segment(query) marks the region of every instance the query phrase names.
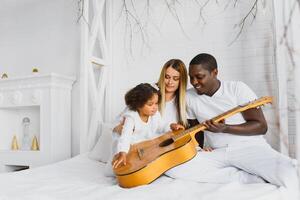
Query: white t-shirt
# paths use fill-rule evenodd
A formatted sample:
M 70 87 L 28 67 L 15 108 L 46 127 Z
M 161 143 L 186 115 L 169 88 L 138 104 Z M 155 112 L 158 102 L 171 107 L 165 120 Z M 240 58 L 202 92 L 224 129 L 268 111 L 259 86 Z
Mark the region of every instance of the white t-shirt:
M 123 128 L 122 133 L 118 141 L 117 148 L 117 153 L 120 152 L 128 152 L 130 148 L 130 145 L 139 142 L 153 138 L 158 136 L 159 134 L 167 132 L 169 128 L 162 120 L 159 112 L 158 112 L 154 115 L 149 117 L 147 122 L 142 121 L 139 115 L 136 111 L 127 110 L 123 115 L 124 118 L 125 116 L 125 122 Z
M 177 111 L 177 109 L 175 101 L 175 97 L 171 100 L 166 102 L 165 105 L 165 109 L 163 114 L 162 115 L 162 119 L 165 123 L 170 125 L 172 123 L 178 123 L 179 119 Z
M 213 96 L 202 95 L 198 95 L 195 89 L 193 87 L 187 91 L 187 107 L 188 119 L 197 119 L 201 123 L 206 120 L 210 119 L 227 111 L 239 105 L 241 105 L 257 99 L 257 97 L 253 91 L 244 83 L 239 81 L 222 81 L 220 87 Z M 208 131 L 205 131 L 205 142 L 213 148 L 219 148 L 227 146 L 229 144 L 237 142 L 253 140 L 254 139 L 264 140 L 261 135 L 257 136 L 243 136 L 235 135 L 224 133 L 212 133 Z M 240 124 L 245 122 L 244 118 L 242 117 L 241 113 L 238 113 L 224 120 L 226 124 Z

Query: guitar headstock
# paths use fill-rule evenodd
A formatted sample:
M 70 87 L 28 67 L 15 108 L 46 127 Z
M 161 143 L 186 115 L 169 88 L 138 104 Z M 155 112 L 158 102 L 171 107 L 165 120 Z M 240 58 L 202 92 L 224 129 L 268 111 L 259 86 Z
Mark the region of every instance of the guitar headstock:
M 248 103 L 243 104 L 245 105 L 240 105 L 240 107 L 242 107 L 246 109 L 259 107 L 266 104 L 271 103 L 272 103 L 273 99 L 273 97 L 269 96 L 264 96 L 266 97 L 262 97 L 256 100 L 252 101 Z

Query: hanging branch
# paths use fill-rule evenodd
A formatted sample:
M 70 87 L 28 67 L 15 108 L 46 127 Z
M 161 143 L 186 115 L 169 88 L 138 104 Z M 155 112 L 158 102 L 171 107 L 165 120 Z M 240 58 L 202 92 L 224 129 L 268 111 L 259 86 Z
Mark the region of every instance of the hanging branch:
M 169 4 L 168 0 L 165 0 L 165 4 L 166 4 L 169 11 L 171 13 L 178 23 L 183 34 L 188 38 L 189 38 L 185 31 L 180 19 L 177 12 L 176 7 L 176 3 L 180 4 L 181 3 L 177 0 L 172 0 L 171 4 L 170 2 Z
M 134 29 L 137 27 L 142 40 L 143 44 L 150 48 L 148 40 L 147 29 L 146 31 L 147 24 L 150 14 L 150 0 L 146 0 L 146 9 L 147 19 L 143 25 L 143 21 L 139 16 L 137 11 L 135 7 L 135 3 L 134 0 L 122 0 L 123 4 L 122 9 L 120 13 L 119 20 L 124 13 L 125 17 L 125 38 L 124 42 L 126 42 L 126 33 L 129 37 L 129 43 L 130 47 L 129 47 L 131 55 L 133 54 L 132 43 L 133 45 Z M 252 17 L 252 24 L 254 20 L 255 20 L 258 8 L 258 0 L 255 0 L 252 5 L 251 9 L 247 13 L 236 26 L 239 26 L 240 28 L 238 32 L 232 41 L 229 45 L 231 45 L 239 38 L 243 31 L 248 18 Z M 177 22 L 183 34 L 188 38 L 189 38 L 186 32 L 176 9 L 176 4 L 181 5 L 180 0 L 164 0 L 165 5 L 167 6 L 167 10 L 170 12 Z M 204 10 L 210 1 L 211 0 L 205 0 L 204 4 L 200 4 L 199 0 L 193 0 L 199 7 L 199 16 L 198 21 L 202 20 L 205 25 L 207 23 L 205 19 L 203 14 Z M 78 0 L 78 11 L 79 15 L 77 21 L 83 19 L 89 26 L 88 21 L 84 15 L 84 4 L 86 0 Z M 233 1 L 233 7 L 237 7 L 238 0 L 233 0 Z M 232 1 L 232 0 L 228 0 L 228 2 L 225 7 L 226 8 Z M 300 0 L 296 0 L 296 1 L 300 8 Z M 219 0 L 215 0 L 215 4 L 219 4 Z M 130 6 L 131 8 L 127 7 Z
M 134 28 L 137 27 L 139 31 L 142 41 L 143 45 L 145 45 L 149 47 L 148 41 L 147 32 L 143 26 L 142 23 L 142 21 L 138 15 L 137 11 L 134 4 L 133 0 L 130 0 L 130 4 L 132 8 L 132 12 L 128 7 L 128 5 L 126 1 L 127 0 L 123 0 L 122 12 L 124 12 L 125 18 L 125 33 L 124 38 L 125 36 L 124 42 L 126 42 L 126 37 L 128 33 L 129 35 L 129 50 L 132 57 L 133 53 L 133 48 L 132 50 L 133 38 Z M 148 0 L 146 5 L 150 5 Z M 129 30 L 129 34 L 128 32 Z
M 234 0 L 234 7 L 236 7 L 237 3 L 238 0 Z
M 78 23 L 80 19 L 84 17 L 84 13 L 83 15 L 84 9 L 84 0 L 78 0 L 77 5 L 78 3 L 78 16 L 77 21 Z
M 84 15 L 84 5 L 85 1 L 83 0 L 78 0 L 77 5 L 78 3 L 78 12 L 79 14 L 77 19 L 77 23 L 81 20 L 79 19 L 83 19 L 83 20 L 89 27 L 89 24 L 85 16 Z
M 289 43 L 287 36 L 289 29 L 291 25 L 293 15 L 296 7 L 296 3 L 300 1 L 298 0 L 299 1 L 295 1 L 293 5 L 291 11 L 290 9 L 288 20 L 286 24 L 284 25 L 284 29 L 282 37 L 280 41 L 280 44 L 282 44 L 284 43 L 288 51 L 289 56 L 292 64 L 293 69 L 293 71 L 296 65 L 294 59 L 294 55 L 293 57 L 294 52 L 293 48 Z
M 132 57 L 133 53 L 133 49 L 132 49 L 134 38 L 134 30 L 136 26 L 137 28 L 142 40 L 142 45 L 146 45 L 147 48 L 151 48 L 150 47 L 148 40 L 147 29 L 146 29 L 150 14 L 150 0 L 146 0 L 146 12 L 147 18 L 146 20 L 142 20 L 139 16 L 135 6 L 135 2 L 132 0 L 130 0 L 130 4 L 127 0 L 122 0 L 123 3 L 120 18 L 123 13 L 125 16 L 125 31 L 124 40 L 125 44 L 128 39 L 125 37 L 129 36 L 129 51 Z M 169 0 L 164 0 L 164 2 L 166 6 L 169 13 L 171 13 L 177 22 L 183 34 L 188 38 L 189 38 L 185 31 L 182 23 L 176 9 L 176 4 L 177 4 L 181 5 L 179 0 L 175 0 L 167 1 Z M 159 28 L 158 28 L 154 25 L 158 31 L 159 31 Z
M 150 0 L 146 0 L 146 8 L 147 20 L 142 20 L 138 15 L 137 11 L 135 7 L 135 2 L 132 0 L 128 4 L 127 0 L 122 0 L 123 4 L 120 16 L 120 18 L 123 13 L 125 16 L 125 38 L 124 42 L 127 42 L 126 37 L 129 36 L 129 50 L 131 55 L 133 55 L 133 51 L 132 46 L 134 38 L 134 30 L 136 26 L 139 31 L 143 44 L 150 48 L 148 41 L 146 26 L 150 15 Z M 185 37 L 189 38 L 185 30 L 180 18 L 176 9 L 176 4 L 181 5 L 180 0 L 163 0 L 166 6 L 169 13 L 171 13 L 174 18 L 177 22 L 181 30 Z M 257 12 L 257 8 L 258 0 L 255 0 L 251 8 L 244 17 L 243 17 L 238 25 L 240 27 L 239 31 L 233 40 L 230 45 L 234 43 L 238 39 L 242 33 L 246 23 L 247 19 L 252 16 L 252 20 L 251 24 L 255 20 Z M 202 20 L 205 25 L 206 21 L 203 14 L 204 10 L 210 1 L 211 0 L 207 0 L 201 5 L 198 0 L 193 0 L 199 7 L 199 17 L 198 21 Z M 234 0 L 233 5 L 235 7 L 237 6 L 238 0 Z M 218 0 L 215 0 L 215 4 L 219 4 Z M 142 21 L 145 21 L 144 25 L 143 25 Z
M 198 5 L 200 7 L 199 12 L 199 16 L 198 21 L 199 23 L 200 19 L 202 20 L 205 25 L 206 23 L 206 21 L 203 15 L 203 11 L 206 6 L 209 2 L 211 0 L 206 0 L 206 1 L 203 5 L 199 5 L 201 4 L 197 1 L 199 0 L 195 0 L 195 1 Z
M 237 34 L 233 40 L 229 45 L 229 46 L 233 44 L 240 36 L 244 28 L 246 21 L 250 16 L 251 15 L 252 15 L 252 19 L 251 24 L 252 24 L 256 17 L 257 13 L 257 8 L 258 0 L 255 0 L 251 8 L 248 12 L 242 19 L 238 25 L 240 28 L 239 32 Z M 234 8 L 236 6 L 237 0 L 235 0 L 234 4 Z
M 291 28 L 292 22 L 293 18 L 294 20 L 294 14 L 297 7 L 300 11 L 300 0 L 295 0 L 289 13 L 288 19 L 285 25 L 284 24 L 284 29 L 282 37 L 280 41 L 280 44 L 284 44 L 284 45 L 287 50 L 288 56 L 291 63 L 291 67 L 288 71 L 288 82 L 292 82 L 295 80 L 294 75 L 295 70 L 297 66 L 296 67 L 295 56 L 295 51 L 293 45 L 289 40 L 288 34 Z M 288 90 L 288 95 L 292 100 L 291 104 L 288 104 L 288 110 L 296 111 L 300 109 L 300 108 L 291 108 L 291 106 L 295 105 L 299 105 L 298 99 L 296 97 L 293 92 L 289 91 Z
M 288 70 L 287 79 L 288 85 L 292 84 L 292 87 L 294 87 L 295 81 L 295 77 L 294 73 L 297 66 L 296 67 L 295 56 L 295 52 L 293 45 L 294 44 L 290 41 L 289 32 L 291 30 L 292 22 L 293 21 L 295 17 L 294 16 L 295 10 L 297 7 L 300 11 L 300 0 L 295 0 L 292 5 L 291 9 L 290 9 L 288 14 L 288 18 L 285 24 L 284 25 L 283 33 L 280 40 L 279 44 L 284 46 L 286 49 L 287 55 L 290 62 L 291 66 Z M 293 113 L 300 110 L 299 105 L 299 101 L 296 96 L 294 90 L 287 90 L 288 103 L 286 108 L 288 113 Z M 289 146 L 288 143 L 288 138 L 283 138 L 284 145 Z M 276 117 L 279 119 L 280 117 L 281 116 Z M 278 124 L 278 127 L 280 127 L 280 124 Z

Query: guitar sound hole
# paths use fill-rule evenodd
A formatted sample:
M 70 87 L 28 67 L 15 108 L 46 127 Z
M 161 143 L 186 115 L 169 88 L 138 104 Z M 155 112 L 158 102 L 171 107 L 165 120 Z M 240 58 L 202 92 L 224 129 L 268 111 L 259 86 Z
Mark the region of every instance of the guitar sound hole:
M 170 138 L 164 141 L 159 144 L 160 147 L 164 147 L 169 145 L 173 143 L 174 142 L 172 138 Z

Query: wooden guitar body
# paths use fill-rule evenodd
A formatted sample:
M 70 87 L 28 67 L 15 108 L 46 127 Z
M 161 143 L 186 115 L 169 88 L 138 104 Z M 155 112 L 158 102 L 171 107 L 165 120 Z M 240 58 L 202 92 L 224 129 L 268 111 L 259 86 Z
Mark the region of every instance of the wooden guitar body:
M 117 179 L 120 186 L 128 188 L 151 183 L 166 171 L 171 168 L 178 165 L 188 161 L 194 157 L 197 152 L 193 141 L 189 135 L 180 139 L 176 141 L 172 139 L 174 136 L 183 131 L 179 131 L 175 132 L 169 132 L 159 137 L 132 145 L 128 154 L 127 155 L 127 164 L 115 169 L 114 170 Z

